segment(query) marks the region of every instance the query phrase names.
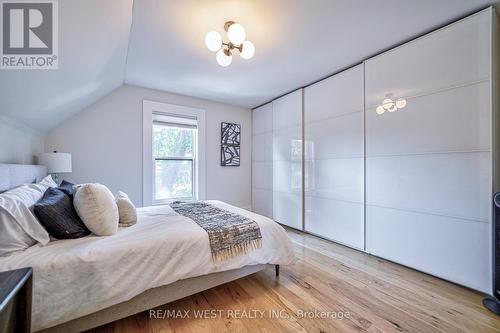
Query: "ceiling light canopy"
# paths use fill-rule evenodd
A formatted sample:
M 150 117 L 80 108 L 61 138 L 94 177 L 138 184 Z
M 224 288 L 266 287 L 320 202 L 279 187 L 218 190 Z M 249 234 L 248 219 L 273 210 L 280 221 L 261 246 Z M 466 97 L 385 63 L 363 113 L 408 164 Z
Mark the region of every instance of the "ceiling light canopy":
M 233 52 L 237 49 L 243 59 L 249 59 L 253 57 L 255 53 L 255 47 L 252 42 L 246 40 L 246 32 L 244 28 L 241 24 L 229 21 L 224 24 L 224 29 L 227 33 L 229 41 L 224 43 L 221 34 L 215 31 L 208 32 L 205 38 L 205 43 L 208 49 L 213 52 L 216 52 L 216 59 L 219 65 L 225 67 L 231 64 Z

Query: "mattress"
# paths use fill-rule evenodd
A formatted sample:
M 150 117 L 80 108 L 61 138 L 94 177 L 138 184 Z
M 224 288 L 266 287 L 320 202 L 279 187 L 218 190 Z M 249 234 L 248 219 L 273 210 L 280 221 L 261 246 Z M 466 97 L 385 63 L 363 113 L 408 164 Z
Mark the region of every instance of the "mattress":
M 32 330 L 38 330 L 60 324 L 128 300 L 148 289 L 169 284 L 182 279 L 259 264 L 290 264 L 294 257 L 290 240 L 281 226 L 266 217 L 217 201 L 206 201 L 216 206 L 247 217 L 257 222 L 261 230 L 262 238 L 262 248 L 228 260 L 216 263 L 212 260 L 207 233 L 193 221 L 174 212 L 168 205 L 138 208 L 138 223 L 130 227 L 120 228 L 116 235 L 108 236 L 92 236 L 71 240 L 59 240 L 51 242 L 45 246 L 36 245 L 20 253 L 0 258 L 0 271 L 33 266 L 33 297 Z

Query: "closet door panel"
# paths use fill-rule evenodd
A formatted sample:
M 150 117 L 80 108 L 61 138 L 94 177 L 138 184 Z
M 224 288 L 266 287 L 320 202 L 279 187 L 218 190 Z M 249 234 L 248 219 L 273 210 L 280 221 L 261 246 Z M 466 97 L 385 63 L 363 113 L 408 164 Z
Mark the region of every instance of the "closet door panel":
M 301 156 L 302 135 L 301 132 L 299 134 L 299 128 L 295 127 L 287 127 L 289 128 L 276 129 L 273 133 L 273 161 L 296 161 L 300 162 L 302 157 Z
M 489 224 L 435 215 L 421 214 L 416 212 L 372 206 L 367 204 L 367 216 L 370 216 L 370 223 L 367 223 L 367 248 L 369 252 L 379 256 L 481 291 L 490 293 L 490 278 L 489 263 L 485 254 L 490 251 Z
M 362 103 L 363 99 L 362 81 L 360 84 L 360 79 L 363 75 L 363 71 L 362 64 L 353 68 L 337 74 L 316 83 L 310 86 L 305 89 L 305 97 L 307 101 L 306 109 L 315 110 L 312 112 L 307 112 L 307 122 L 321 121 L 343 115 L 356 111 L 362 111 L 363 107 Z
M 290 193 L 301 194 L 302 188 L 302 165 L 300 162 L 280 161 L 274 161 L 273 164 L 274 168 L 273 177 L 273 191 L 277 192 Z
M 489 12 L 483 11 L 403 45 L 395 48 L 369 60 L 370 66 L 370 75 L 366 77 L 366 101 L 369 108 L 381 103 L 388 93 L 392 93 L 395 97 L 402 96 L 414 96 L 451 87 L 489 78 L 490 62 L 490 17 Z
M 280 223 L 291 227 L 300 230 L 302 229 L 302 195 L 298 193 L 293 193 L 279 192 L 273 191 L 273 216 L 274 220 Z M 300 209 L 296 208 L 300 206 Z
M 306 137 L 307 149 L 312 150 L 306 154 L 309 159 L 324 159 L 340 157 L 362 157 L 364 154 L 364 144 L 363 130 L 363 111 L 357 111 L 319 121 L 315 121 L 309 122 L 309 116 L 307 119 L 306 130 Z M 307 110 L 315 110 L 309 108 L 307 103 Z
M 314 223 L 310 223 L 306 225 L 307 231 L 312 233 L 329 239 L 333 239 L 338 242 L 358 249 L 364 249 L 364 225 L 362 222 L 364 218 L 364 208 L 362 203 L 359 203 L 308 196 L 305 203 L 305 215 L 306 221 L 314 221 Z M 338 232 L 339 229 L 343 232 Z
M 272 210 L 273 194 L 271 190 L 264 190 L 253 188 L 252 191 L 252 198 L 253 212 L 272 218 L 273 211 Z
M 370 138 L 367 142 L 367 151 L 371 156 L 376 155 L 439 152 L 448 151 L 452 152 L 465 151 L 490 150 L 491 124 L 490 97 L 490 87 L 489 82 L 484 82 L 408 99 L 406 107 L 392 113 L 387 112 L 381 115 L 377 114 L 374 107 L 367 109 L 366 116 Z M 369 76 L 373 75 L 372 70 L 373 64 L 367 62 L 367 72 Z
M 275 100 L 272 102 L 273 112 L 273 131 L 280 129 L 288 128 L 292 127 L 297 129 L 297 133 L 301 133 L 302 119 L 302 89 L 295 91 Z M 301 139 L 301 135 L 297 138 L 297 139 Z
M 319 160 L 315 160 L 314 162 L 306 163 L 306 175 L 310 176 L 312 180 L 308 183 L 307 194 L 308 197 L 319 197 L 359 203 L 363 203 L 364 191 L 363 158 L 359 157 L 357 158 L 339 158 Z
M 272 130 L 272 102 L 254 110 L 252 114 L 252 130 L 253 134 L 252 138 L 252 210 L 259 214 L 272 218 L 272 199 L 273 195 L 272 191 L 273 175 Z
M 272 133 L 273 127 L 273 116 L 272 103 L 268 103 L 258 108 L 253 111 L 252 123 L 253 127 L 253 133 L 254 135 L 266 133 Z
M 366 197 L 367 203 L 387 207 L 464 218 L 477 221 L 488 222 L 491 214 L 490 207 L 490 195 L 491 187 L 490 176 L 491 160 L 489 152 L 480 153 L 472 152 L 473 153 L 431 154 L 367 158 L 366 164 L 367 170 L 367 182 Z
M 272 162 L 254 162 L 252 166 L 252 179 L 253 187 L 259 189 L 264 189 L 272 191 L 273 177 Z
M 273 218 L 278 222 L 292 227 L 298 229 L 302 229 L 302 215 L 303 217 L 302 204 L 302 90 L 298 90 L 273 101 L 273 183 Z
M 364 249 L 364 132 L 363 95 L 363 66 L 360 65 L 305 88 L 304 112 L 305 162 L 305 229 L 312 233 L 360 249 Z
M 273 137 L 272 132 L 262 133 L 263 134 L 254 135 L 253 139 L 252 152 L 252 160 L 259 162 L 268 161 L 272 161 L 273 157 L 273 148 L 272 139 Z
M 491 260 L 490 241 L 492 182 L 490 79 L 490 40 L 491 10 L 486 10 L 369 60 L 365 64 L 366 111 L 365 115 L 366 165 L 366 251 L 482 291 L 491 289 Z M 408 101 L 405 108 L 377 115 L 375 108 L 386 96 L 403 97 Z

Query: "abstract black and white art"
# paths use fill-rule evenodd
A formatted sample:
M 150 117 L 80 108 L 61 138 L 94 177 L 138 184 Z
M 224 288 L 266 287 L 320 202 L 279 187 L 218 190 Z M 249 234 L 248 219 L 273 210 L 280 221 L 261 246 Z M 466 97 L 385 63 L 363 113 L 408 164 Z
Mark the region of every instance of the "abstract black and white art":
M 240 144 L 241 130 L 241 125 L 239 124 L 230 123 L 222 122 L 221 125 L 221 144 L 224 145 L 239 146 Z
M 222 145 L 221 148 L 221 166 L 239 166 L 240 164 L 240 146 L 228 146 Z
M 241 131 L 241 125 L 239 124 L 221 122 L 221 166 L 240 166 L 240 153 Z

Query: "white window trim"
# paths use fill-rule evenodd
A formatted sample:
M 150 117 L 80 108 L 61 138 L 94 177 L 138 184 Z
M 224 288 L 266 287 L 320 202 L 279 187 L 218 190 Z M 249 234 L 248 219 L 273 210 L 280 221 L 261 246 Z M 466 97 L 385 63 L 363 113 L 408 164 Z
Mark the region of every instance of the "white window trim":
M 195 170 L 196 183 L 195 192 L 195 198 L 203 201 L 206 197 L 206 133 L 205 110 L 188 107 L 146 100 L 143 100 L 143 194 L 143 206 L 149 206 L 153 204 L 154 173 L 152 137 L 153 119 L 153 113 L 158 114 L 175 115 L 191 117 L 195 117 L 197 121 L 197 152 Z

